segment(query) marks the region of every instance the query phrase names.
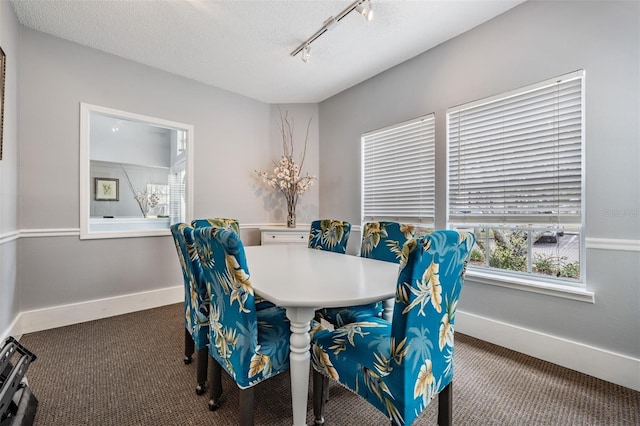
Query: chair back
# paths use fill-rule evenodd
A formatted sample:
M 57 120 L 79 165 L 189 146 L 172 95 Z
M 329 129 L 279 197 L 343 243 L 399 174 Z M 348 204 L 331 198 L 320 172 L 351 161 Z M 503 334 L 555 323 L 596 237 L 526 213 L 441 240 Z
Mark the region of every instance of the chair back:
M 208 343 L 209 305 L 209 298 L 207 288 L 202 276 L 202 271 L 199 259 L 194 244 L 194 229 L 185 223 L 177 223 L 170 227 L 181 267 L 183 278 L 185 295 L 184 297 L 185 327 L 190 333 L 197 348 L 200 349 L 205 348 Z
M 450 383 L 453 377 L 454 324 L 456 308 L 463 282 L 463 276 L 475 239 L 474 234 L 449 230 L 438 230 L 427 236 L 407 241 L 403 248 L 391 329 L 391 339 L 392 357 L 389 361 L 390 375 L 397 376 L 387 382 L 403 388 L 394 390 L 394 395 L 405 395 L 406 401 L 418 399 L 424 406 L 405 408 L 405 416 L 415 411 L 419 413 L 428 403 L 429 399 Z M 412 422 L 405 417 L 408 425 Z
M 233 231 L 240 235 L 239 223 L 236 219 L 222 218 L 205 218 L 201 219 L 194 219 L 191 223 L 194 228 L 205 227 L 212 227 L 221 228 Z
M 322 220 L 316 220 L 311 223 L 308 247 L 322 250 L 335 252 L 345 254 L 346 250 L 351 228 L 351 224 L 349 222 L 327 219 Z
M 365 224 L 362 234 L 362 239 L 360 255 L 363 257 L 386 261 L 390 262 L 399 263 L 401 258 L 403 245 L 409 239 L 414 237 L 415 230 L 415 226 L 406 224 L 401 224 L 396 222 L 382 221 L 380 222 L 370 222 Z
M 276 361 L 262 354 L 258 341 L 258 326 L 253 291 L 243 245 L 237 233 L 223 228 L 205 227 L 195 229 L 196 248 L 202 264 L 204 279 L 209 287 L 211 298 L 210 323 L 210 345 L 209 352 L 236 382 L 239 387 L 244 389 L 280 371 Z

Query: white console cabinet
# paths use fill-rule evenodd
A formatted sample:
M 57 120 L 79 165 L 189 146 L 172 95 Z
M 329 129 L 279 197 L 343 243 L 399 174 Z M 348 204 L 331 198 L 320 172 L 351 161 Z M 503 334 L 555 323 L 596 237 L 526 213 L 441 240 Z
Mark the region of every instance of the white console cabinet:
M 261 245 L 274 244 L 291 244 L 308 245 L 309 227 L 304 227 L 288 228 L 284 226 L 278 227 L 277 225 L 272 227 L 268 227 L 260 228 L 261 234 Z

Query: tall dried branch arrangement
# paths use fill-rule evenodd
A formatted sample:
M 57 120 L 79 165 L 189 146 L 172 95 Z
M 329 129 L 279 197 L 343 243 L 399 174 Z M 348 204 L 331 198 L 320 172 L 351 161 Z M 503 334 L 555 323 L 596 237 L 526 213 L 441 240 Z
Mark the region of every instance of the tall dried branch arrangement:
M 121 165 L 122 170 L 126 181 L 144 217 L 146 218 L 147 216 L 148 207 L 156 207 L 158 200 L 158 196 L 155 194 L 148 195 L 146 189 L 140 190 L 136 190 L 133 185 L 125 168 Z
M 303 174 L 302 169 L 305 160 L 310 126 L 312 118 L 309 119 L 306 130 L 303 149 L 301 154 L 299 163 L 295 162 L 294 127 L 294 122 L 293 118 L 289 116 L 287 111 L 280 113 L 279 129 L 282 139 L 282 155 L 279 162 L 273 161 L 274 167 L 273 174 L 266 171 L 256 171 L 257 175 L 272 188 L 279 190 L 284 196 L 287 202 L 288 214 L 295 216 L 295 209 L 300 196 L 312 186 L 317 177 L 313 176 L 308 173 Z

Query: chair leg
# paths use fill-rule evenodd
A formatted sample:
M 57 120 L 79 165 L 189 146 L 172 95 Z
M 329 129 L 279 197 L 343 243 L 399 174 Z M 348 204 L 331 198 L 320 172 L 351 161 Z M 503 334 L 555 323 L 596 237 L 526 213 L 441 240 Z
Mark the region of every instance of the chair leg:
M 184 341 L 185 345 L 184 354 L 184 364 L 190 364 L 192 361 L 192 356 L 194 352 L 195 344 L 193 339 L 188 329 L 185 328 L 184 335 Z
M 329 401 L 329 388 L 330 390 L 329 383 L 329 378 L 325 376 L 324 377 L 323 392 L 323 396 L 325 404 Z
M 214 358 L 210 354 L 208 357 L 208 375 L 209 389 L 210 399 L 208 404 L 209 410 L 213 411 L 219 408 L 221 402 L 222 388 L 222 382 L 221 378 L 222 368 Z
M 254 426 L 254 386 L 249 388 L 239 390 L 239 408 L 240 426 Z
M 314 424 L 317 425 L 323 425 L 325 420 L 324 417 L 324 411 L 326 403 L 328 400 L 329 378 L 318 372 L 314 368 L 313 373 L 313 396 Z
M 197 353 L 197 381 L 196 394 L 200 395 L 204 394 L 206 390 L 207 372 L 208 356 L 208 352 L 207 347 L 203 348 L 204 349 L 199 349 Z
M 452 426 L 452 381 L 438 394 L 438 426 Z

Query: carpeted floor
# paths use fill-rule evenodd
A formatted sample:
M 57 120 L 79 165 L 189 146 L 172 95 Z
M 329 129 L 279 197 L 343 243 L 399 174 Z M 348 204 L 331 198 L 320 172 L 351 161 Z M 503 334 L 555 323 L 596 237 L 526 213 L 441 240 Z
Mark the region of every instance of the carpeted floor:
M 20 342 L 39 357 L 30 365 L 27 375 L 30 387 L 39 401 L 35 424 L 39 426 L 136 425 L 238 425 L 237 387 L 225 374 L 223 381 L 226 400 L 218 411 L 210 412 L 207 408 L 207 396 L 195 395 L 195 362 L 185 366 L 182 361 L 183 345 L 182 304 L 175 305 L 24 335 Z M 455 425 L 640 425 L 640 393 L 457 333 L 456 338 L 453 420 Z M 284 373 L 256 386 L 255 420 L 257 425 L 290 425 L 292 420 L 289 375 Z M 389 425 L 387 418 L 355 395 L 333 383 L 326 413 L 326 425 Z M 413 425 L 437 425 L 437 404 L 435 400 Z M 307 422 L 313 425 L 312 406 L 309 400 Z

